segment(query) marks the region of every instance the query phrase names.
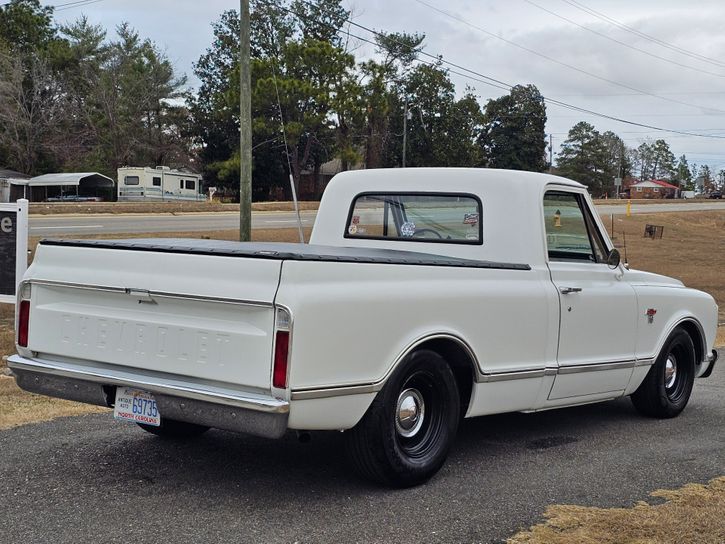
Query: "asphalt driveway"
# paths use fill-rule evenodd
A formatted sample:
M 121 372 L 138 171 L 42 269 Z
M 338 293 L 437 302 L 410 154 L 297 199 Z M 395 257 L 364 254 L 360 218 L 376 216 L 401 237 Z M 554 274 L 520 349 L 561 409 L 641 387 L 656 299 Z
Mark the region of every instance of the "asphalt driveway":
M 551 412 L 484 417 L 464 422 L 455 447 L 444 469 L 429 484 L 409 490 L 384 490 L 352 476 L 341 454 L 341 436 L 336 433 L 318 433 L 310 443 L 302 444 L 291 434 L 277 442 L 213 430 L 191 443 L 166 442 L 142 431 L 131 424 L 115 423 L 109 415 L 77 416 L 0 432 L 0 542 L 107 543 L 171 542 L 175 543 L 258 542 L 499 542 L 519 529 L 539 521 L 546 506 L 555 502 L 602 506 L 630 506 L 654 489 L 676 487 L 725 474 L 725 369 L 721 364 L 709 380 L 698 380 L 689 406 L 679 418 L 665 421 L 645 419 L 636 414 L 627 399 Z

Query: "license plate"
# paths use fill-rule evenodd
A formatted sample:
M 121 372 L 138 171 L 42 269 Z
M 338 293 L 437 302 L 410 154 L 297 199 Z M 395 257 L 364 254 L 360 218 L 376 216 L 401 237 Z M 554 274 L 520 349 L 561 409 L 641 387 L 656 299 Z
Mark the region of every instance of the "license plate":
M 154 426 L 160 426 L 161 418 L 156 401 L 151 393 L 146 391 L 127 387 L 117 387 L 114 408 L 114 418 L 121 420 L 136 422 Z

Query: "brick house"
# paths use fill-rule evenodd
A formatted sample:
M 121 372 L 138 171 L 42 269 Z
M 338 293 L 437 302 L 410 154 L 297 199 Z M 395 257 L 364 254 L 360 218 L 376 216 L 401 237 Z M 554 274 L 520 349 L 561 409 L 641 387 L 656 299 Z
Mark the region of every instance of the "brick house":
M 629 188 L 629 198 L 636 199 L 640 198 L 647 199 L 677 198 L 679 195 L 680 188 L 663 180 L 650 180 L 632 184 Z

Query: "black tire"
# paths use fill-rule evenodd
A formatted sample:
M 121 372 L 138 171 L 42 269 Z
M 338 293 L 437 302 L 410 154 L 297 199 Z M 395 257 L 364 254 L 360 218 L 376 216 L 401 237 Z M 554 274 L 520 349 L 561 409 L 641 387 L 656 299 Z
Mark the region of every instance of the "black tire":
M 346 451 L 353 465 L 362 476 L 376 482 L 395 487 L 408 487 L 423 483 L 435 474 L 444 463 L 457 431 L 459 421 L 460 401 L 455 377 L 445 360 L 434 351 L 420 350 L 406 357 L 376 397 L 363 418 L 353 429 L 346 433 Z M 409 406 L 411 417 L 400 419 L 401 404 Z
M 695 351 L 693 342 L 689 334 L 682 329 L 675 329 L 664 345 L 654 364 L 637 390 L 631 395 L 631 399 L 636 409 L 644 415 L 656 418 L 671 418 L 677 416 L 686 406 L 690 397 L 694 383 L 695 371 Z
M 162 419 L 160 426 L 155 426 L 139 423 L 136 424 L 147 432 L 164 438 L 175 439 L 187 439 L 199 436 L 209 430 L 209 427 L 170 419 L 169 419 Z

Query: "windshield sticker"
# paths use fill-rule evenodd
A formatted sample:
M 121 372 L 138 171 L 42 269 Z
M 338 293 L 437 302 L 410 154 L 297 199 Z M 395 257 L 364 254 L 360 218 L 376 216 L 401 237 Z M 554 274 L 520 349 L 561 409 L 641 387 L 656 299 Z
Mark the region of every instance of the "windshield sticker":
M 478 235 L 479 234 L 470 232 L 466 234 L 465 237 L 468 240 L 478 240 Z
M 351 235 L 353 235 L 357 234 L 358 230 L 357 225 L 353 224 L 351 225 L 350 225 L 348 229 L 348 233 Z
M 477 213 L 465 213 L 464 216 L 463 224 L 470 225 L 474 226 L 478 224 L 479 218 L 479 214 Z
M 400 230 L 401 230 L 401 235 L 404 237 L 411 237 L 415 234 L 416 230 L 416 228 L 415 223 L 411 222 L 407 222 L 403 223 Z
M 359 224 L 360 220 L 360 216 L 356 215 L 355 214 L 352 218 L 352 224 L 357 225 Z

